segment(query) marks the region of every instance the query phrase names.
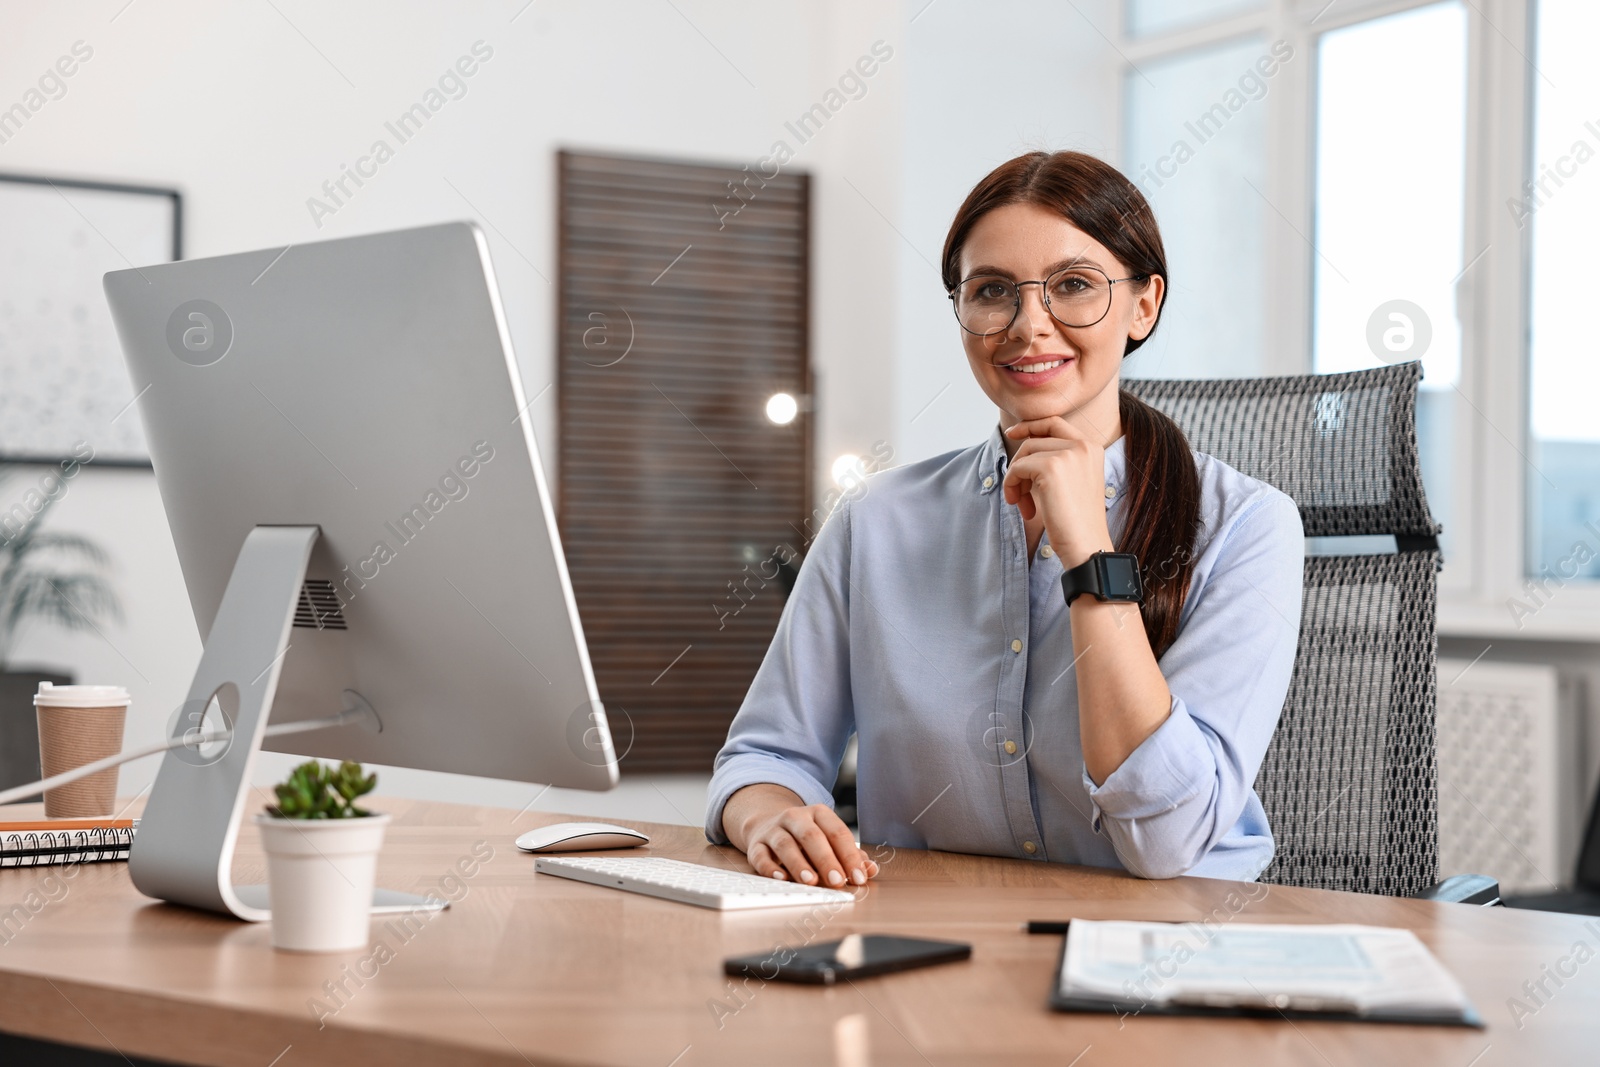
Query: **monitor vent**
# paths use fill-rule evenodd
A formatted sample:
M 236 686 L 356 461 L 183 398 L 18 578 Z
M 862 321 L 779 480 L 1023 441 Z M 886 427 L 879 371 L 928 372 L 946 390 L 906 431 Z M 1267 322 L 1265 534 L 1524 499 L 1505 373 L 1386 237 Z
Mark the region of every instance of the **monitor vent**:
M 309 579 L 304 582 L 298 603 L 293 624 L 297 628 L 345 630 L 347 626 L 334 585 L 330 580 Z

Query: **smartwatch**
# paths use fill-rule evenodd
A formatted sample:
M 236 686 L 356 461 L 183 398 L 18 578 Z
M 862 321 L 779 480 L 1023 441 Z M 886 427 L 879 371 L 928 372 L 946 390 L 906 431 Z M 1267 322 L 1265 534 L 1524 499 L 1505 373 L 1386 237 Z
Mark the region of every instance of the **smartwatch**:
M 1078 595 L 1086 593 L 1101 601 L 1113 601 L 1140 604 L 1144 598 L 1138 558 L 1135 554 L 1099 551 L 1090 556 L 1085 562 L 1065 572 L 1061 580 L 1066 600 L 1069 606 Z

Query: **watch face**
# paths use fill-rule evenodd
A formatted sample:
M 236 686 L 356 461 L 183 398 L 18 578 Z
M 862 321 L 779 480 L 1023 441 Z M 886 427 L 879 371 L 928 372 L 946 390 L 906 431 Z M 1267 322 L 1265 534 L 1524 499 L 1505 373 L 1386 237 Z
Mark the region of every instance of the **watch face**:
M 1130 554 L 1108 554 L 1100 556 L 1104 581 L 1103 595 L 1109 598 L 1138 600 L 1142 598 L 1142 589 L 1136 561 Z

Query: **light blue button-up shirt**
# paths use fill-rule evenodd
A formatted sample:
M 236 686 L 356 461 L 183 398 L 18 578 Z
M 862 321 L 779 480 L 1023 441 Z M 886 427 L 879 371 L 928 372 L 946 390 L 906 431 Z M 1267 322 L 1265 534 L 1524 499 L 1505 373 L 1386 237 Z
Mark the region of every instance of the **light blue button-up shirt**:
M 1304 545 L 1298 510 L 1286 494 L 1196 452 L 1202 495 L 1198 555 L 1176 638 L 1159 663 L 1172 695 L 1170 716 L 1098 787 L 1084 770 L 1070 620 L 1061 585 L 1063 567 L 1043 539 L 1030 567 L 1023 521 L 1001 492 L 1007 461 L 998 430 L 982 445 L 872 475 L 835 507 L 808 554 L 769 649 L 716 761 L 708 801 L 707 835 L 723 844 L 722 811 L 734 791 L 757 782 L 786 786 L 808 804 L 827 803 L 849 736 L 859 734 L 857 802 L 862 842 L 1128 869 L 1147 878 L 1191 874 L 1239 880 L 1255 879 L 1274 855 L 1271 831 L 1253 785 L 1287 693 L 1298 638 Z M 1123 438 L 1105 449 L 1107 521 L 1114 542 L 1125 520 Z

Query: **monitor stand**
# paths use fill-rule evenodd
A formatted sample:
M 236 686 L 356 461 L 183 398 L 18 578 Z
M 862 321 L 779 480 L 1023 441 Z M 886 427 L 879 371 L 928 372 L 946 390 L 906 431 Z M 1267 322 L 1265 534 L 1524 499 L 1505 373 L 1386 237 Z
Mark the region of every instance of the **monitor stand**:
M 226 717 L 232 704 L 231 738 L 221 755 L 203 755 L 196 745 L 167 750 L 146 804 L 129 858 L 129 872 L 136 889 L 148 896 L 256 922 L 270 920 L 266 885 L 233 885 L 230 868 L 256 755 L 263 743 L 301 589 L 320 530 L 315 526 L 255 526 L 242 545 L 208 637 L 185 706 L 195 714 L 180 717 L 174 735 L 192 733 L 215 696 Z M 438 910 L 448 905 L 438 898 L 379 889 L 375 892 L 374 913 Z M 371 729 L 380 728 L 376 714 L 358 693 L 346 689 L 343 721 L 364 720 Z

